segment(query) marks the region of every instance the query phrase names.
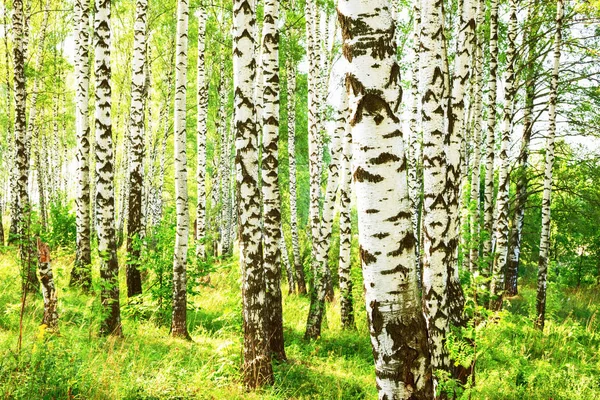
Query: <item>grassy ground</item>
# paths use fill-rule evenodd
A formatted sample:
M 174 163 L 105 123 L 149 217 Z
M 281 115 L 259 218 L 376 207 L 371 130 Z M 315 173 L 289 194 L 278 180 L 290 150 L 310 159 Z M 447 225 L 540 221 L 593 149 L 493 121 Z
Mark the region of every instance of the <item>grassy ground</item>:
M 98 303 L 94 298 L 67 288 L 67 276 L 73 262 L 73 255 L 59 253 L 53 264 L 58 283 L 60 335 L 51 334 L 39 328 L 42 312 L 42 300 L 38 295 L 27 303 L 23 329 L 23 347 L 19 355 L 16 351 L 19 327 L 20 293 L 17 264 L 12 252 L 0 256 L 0 398 L 31 399 L 301 399 L 372 399 L 377 398 L 371 352 L 359 281 L 356 292 L 358 331 L 342 332 L 339 321 L 339 308 L 336 302 L 328 306 L 327 325 L 320 340 L 308 343 L 302 339 L 309 299 L 284 295 L 284 318 L 286 349 L 289 361 L 275 366 L 275 385 L 253 394 L 244 392 L 239 382 L 239 368 L 241 357 L 241 309 L 238 266 L 234 263 L 220 265 L 212 277 L 212 286 L 200 289 L 200 295 L 190 298 L 189 327 L 193 342 L 170 339 L 168 329 L 154 316 L 154 306 L 143 307 L 124 304 L 123 310 L 124 340 L 97 337 L 99 314 Z M 478 327 L 476 387 L 462 394 L 464 399 L 600 399 L 600 325 L 598 318 L 600 295 L 597 290 L 563 291 L 551 286 L 547 329 L 543 334 L 532 329 L 531 318 L 535 297 L 533 289 L 524 288 L 520 297 L 512 300 L 503 313 Z

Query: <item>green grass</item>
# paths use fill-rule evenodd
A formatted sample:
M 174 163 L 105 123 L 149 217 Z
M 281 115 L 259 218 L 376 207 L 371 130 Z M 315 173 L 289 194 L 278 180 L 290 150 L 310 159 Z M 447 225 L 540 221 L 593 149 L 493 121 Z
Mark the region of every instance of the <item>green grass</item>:
M 235 261 L 219 265 L 212 275 L 211 287 L 200 287 L 199 295 L 190 297 L 188 320 L 193 342 L 172 339 L 155 306 L 146 298 L 143 306 L 128 305 L 122 297 L 124 339 L 98 337 L 99 305 L 96 299 L 67 287 L 68 275 L 73 262 L 72 254 L 58 254 L 53 264 L 57 279 L 60 319 L 60 334 L 52 334 L 39 327 L 42 314 L 42 303 L 39 294 L 28 301 L 23 325 L 23 347 L 20 354 L 16 353 L 19 326 L 20 292 L 17 263 L 12 252 L 0 255 L 0 398 L 15 399 L 365 399 L 376 399 L 373 362 L 366 323 L 360 280 L 356 282 L 357 332 L 345 332 L 340 327 L 338 302 L 328 305 L 323 336 L 317 341 L 307 342 L 302 339 L 309 304 L 308 298 L 284 295 L 284 325 L 288 362 L 275 365 L 275 382 L 273 386 L 254 393 L 245 393 L 240 382 L 241 342 L 241 309 L 239 269 Z M 466 399 L 600 399 L 600 325 L 599 321 L 600 295 L 596 289 L 570 290 L 549 286 L 549 319 L 544 333 L 532 329 L 532 314 L 535 303 L 535 291 L 525 285 L 519 297 L 510 300 L 506 310 L 478 327 L 476 386 L 461 395 Z M 120 276 L 121 284 L 124 289 L 124 277 Z

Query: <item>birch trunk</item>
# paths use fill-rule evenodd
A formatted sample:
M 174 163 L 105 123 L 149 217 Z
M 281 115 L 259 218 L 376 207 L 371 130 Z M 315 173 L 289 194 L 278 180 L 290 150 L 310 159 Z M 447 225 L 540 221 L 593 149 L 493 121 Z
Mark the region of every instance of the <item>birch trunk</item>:
M 291 60 L 292 54 L 290 52 L 286 66 L 287 70 L 287 78 L 288 90 L 287 97 L 288 101 L 287 105 L 288 117 L 288 137 L 289 183 L 290 213 L 290 222 L 295 275 L 296 275 L 298 293 L 302 295 L 307 293 L 304 269 L 300 254 L 300 249 L 298 227 L 297 204 L 296 173 L 295 134 L 296 117 L 295 112 L 296 70 L 295 63 Z
M 315 278 L 315 273 L 318 267 L 317 260 L 317 247 L 320 222 L 319 201 L 320 203 L 320 184 L 321 186 L 319 149 L 320 145 L 319 134 L 318 81 L 319 53 L 316 48 L 316 40 L 314 30 L 314 19 L 317 18 L 315 0 L 307 0 L 305 12 L 306 14 L 306 25 L 307 51 L 309 68 L 308 75 L 308 97 L 307 101 L 308 113 L 308 140 L 309 162 L 309 186 L 310 190 L 309 209 L 309 222 L 311 237 L 311 269 L 313 273 L 313 284 L 311 290 L 311 295 L 324 282 L 318 282 Z
M 411 203 L 413 232 L 415 240 L 415 248 L 417 272 L 417 276 L 420 286 L 421 282 L 421 261 L 420 220 L 419 216 L 421 207 L 421 193 L 422 177 L 419 172 L 419 170 L 422 160 L 422 154 L 420 146 L 421 133 L 419 129 L 419 69 L 420 63 L 416 61 L 419 57 L 420 48 L 421 44 L 420 40 L 421 24 L 421 8 L 420 1 L 414 1 L 413 8 L 413 52 L 415 61 L 412 68 L 411 87 L 411 97 L 412 101 L 409 125 L 407 156 L 409 198 Z
M 471 168 L 470 217 L 470 231 L 471 239 L 469 253 L 469 266 L 471 275 L 478 271 L 479 259 L 480 229 L 480 206 L 479 201 L 480 197 L 481 145 L 482 140 L 481 135 L 482 131 L 481 126 L 482 111 L 483 105 L 482 80 L 483 72 L 482 68 L 483 64 L 483 51 L 482 47 L 483 41 L 481 35 L 475 34 L 475 48 L 473 60 L 473 73 L 474 79 L 473 87 L 474 101 L 471 125 L 473 141 L 473 147 L 471 161 Z M 485 15 L 484 10 L 485 4 L 482 0 L 478 0 L 476 28 L 483 24 Z
M 341 79 L 337 82 L 332 82 L 332 86 L 337 85 L 333 88 L 332 95 L 333 101 L 338 100 L 340 104 L 334 104 L 336 119 L 331 136 L 331 155 L 322 214 L 319 225 L 319 232 L 316 238 L 312 238 L 317 244 L 316 255 L 316 262 L 314 274 L 315 287 L 311 294 L 311 302 L 307 322 L 305 338 L 317 339 L 320 335 L 326 297 L 330 296 L 328 286 L 331 282 L 328 263 L 328 254 L 330 246 L 333 223 L 336 194 L 339 183 L 339 170 L 342 147 L 341 137 L 346 125 L 346 120 L 348 112 L 347 100 L 346 96 L 336 95 L 343 90 L 343 83 Z M 340 74 L 340 79 L 344 76 Z
M 174 153 L 176 213 L 176 227 L 175 250 L 173 268 L 173 304 L 171 332 L 174 337 L 190 339 L 186 324 L 187 320 L 186 277 L 187 253 L 189 230 L 189 220 L 187 178 L 186 129 L 187 58 L 189 5 L 188 0 L 178 0 L 177 15 L 176 65 L 175 86 L 174 117 Z
M 536 328 L 540 330 L 544 330 L 545 320 L 547 279 L 548 261 L 551 221 L 551 202 L 554 156 L 554 144 L 556 132 L 556 108 L 558 93 L 560 59 L 561 55 L 563 14 L 563 0 L 557 0 L 556 15 L 556 30 L 554 40 L 554 51 L 552 77 L 550 89 L 549 102 L 549 130 L 545 150 L 546 148 L 544 183 L 544 187 L 542 205 L 542 229 L 540 243 L 540 249 L 538 269 L 537 292 L 536 304 L 537 316 L 535 323 Z
M 31 256 L 32 252 L 30 234 L 30 220 L 29 213 L 31 212 L 28 193 L 30 160 L 29 159 L 29 141 L 27 136 L 26 117 L 26 96 L 25 57 L 25 43 L 24 23 L 23 4 L 22 0 L 14 0 L 13 5 L 12 27 L 13 33 L 13 65 L 14 77 L 15 111 L 14 131 L 15 139 L 15 172 L 16 176 L 14 218 L 19 244 L 21 261 L 23 270 L 22 275 L 24 279 L 24 289 L 28 292 L 37 292 L 39 284 L 35 270 L 32 266 Z
M 534 124 L 533 117 L 533 109 L 535 97 L 535 89 L 537 74 L 535 70 L 536 52 L 535 36 L 538 34 L 539 24 L 534 23 L 535 17 L 534 12 L 537 2 L 534 0 L 529 4 L 527 20 L 530 24 L 525 41 L 528 45 L 528 55 L 525 76 L 525 106 L 523 118 L 523 130 L 516 174 L 517 178 L 513 222 L 509 242 L 509 249 L 505 288 L 507 296 L 514 296 L 518 294 L 517 280 L 520 258 L 522 234 L 526 201 L 528 196 L 527 192 L 528 182 L 527 174 L 530 143 Z
M 359 224 L 359 245 L 364 278 L 366 307 L 375 362 L 377 385 L 380 399 L 431 399 L 433 395 L 426 328 L 420 305 L 415 269 L 414 236 L 412 230 L 411 207 L 406 186 L 397 184 L 407 180 L 402 136 L 399 119 L 396 114 L 400 108 L 399 69 L 396 59 L 393 22 L 390 13 L 390 3 L 386 0 L 365 1 L 359 0 L 340 0 L 337 7 L 343 42 L 343 54 L 350 63 L 346 81 L 349 98 L 353 151 L 353 175 L 356 189 Z
M 423 181 L 424 185 L 423 200 L 424 237 L 423 272 L 423 301 L 428 330 L 432 368 L 449 370 L 450 362 L 445 342 L 449 326 L 448 296 L 449 266 L 453 259 L 453 251 L 450 241 L 452 226 L 447 194 L 453 190 L 452 183 L 447 175 L 448 165 L 445 152 L 444 117 L 445 88 L 443 47 L 445 39 L 443 33 L 442 4 L 436 0 L 424 0 L 422 4 L 422 13 L 421 48 L 420 57 L 422 78 L 425 86 L 422 101 L 423 157 Z
M 56 330 L 58 323 L 57 302 L 57 298 L 51 265 L 50 251 L 48 245 L 37 238 L 38 262 L 44 305 L 44 312 L 42 322 L 49 330 Z
M 134 26 L 134 44 L 132 66 L 131 104 L 129 130 L 129 184 L 127 240 L 127 290 L 128 298 L 142 293 L 141 275 L 139 270 L 141 247 L 141 240 L 143 235 L 142 214 L 143 179 L 144 171 L 143 164 L 145 148 L 144 143 L 144 99 L 147 95 L 146 84 L 147 15 L 148 5 L 147 0 L 136 0 L 136 14 Z
M 279 81 L 279 32 L 277 27 L 279 7 L 278 0 L 264 0 L 264 16 L 262 36 L 262 76 L 263 80 L 262 91 L 258 101 L 262 100 L 263 107 L 262 112 L 262 187 L 264 222 L 263 237 L 264 243 L 263 247 L 266 294 L 267 323 L 271 354 L 274 359 L 281 360 L 286 360 L 283 333 L 283 316 L 281 292 L 281 249 L 279 245 L 281 240 L 281 204 L 278 180 L 279 173 L 278 156 L 279 124 L 279 98 L 280 94 Z
M 514 68 L 515 58 L 515 43 L 517 32 L 517 9 L 516 0 L 509 0 L 510 12 L 508 31 L 508 40 L 506 56 L 506 62 L 505 93 L 503 125 L 501 140 L 501 148 L 499 156 L 501 163 L 500 167 L 497 199 L 496 236 L 496 250 L 494 256 L 493 271 L 490 289 L 490 303 L 489 308 L 496 311 L 501 309 L 504 290 L 504 279 L 507 261 L 509 224 L 509 191 L 510 183 L 508 150 L 510 145 L 513 103 L 515 92 L 515 72 Z
M 466 322 L 463 316 L 464 304 L 465 300 L 458 273 L 458 250 L 462 228 L 461 219 L 461 202 L 463 189 L 464 165 L 466 161 L 464 124 L 465 116 L 465 102 L 467 87 L 471 77 L 471 70 L 470 65 L 474 48 L 476 7 L 475 0 L 463 0 L 460 15 L 456 55 L 454 62 L 449 109 L 447 120 L 447 132 L 449 144 L 446 148 L 447 171 L 447 199 L 450 218 L 448 245 L 451 257 L 447 266 L 448 272 L 448 311 L 451 322 L 456 325 L 462 325 Z
M 198 260 L 204 260 L 206 256 L 205 246 L 206 228 L 206 188 L 205 184 L 206 176 L 206 147 L 207 125 L 208 103 L 208 84 L 206 74 L 204 52 L 205 54 L 206 26 L 207 15 L 204 8 L 200 8 L 197 15 L 198 19 L 198 48 L 197 71 L 197 161 L 196 179 L 197 181 L 196 232 L 196 256 Z
M 75 30 L 77 38 L 75 80 L 76 78 L 76 119 L 77 151 L 76 155 L 77 171 L 76 217 L 77 229 L 77 246 L 75 262 L 71 275 L 71 285 L 79 285 L 87 292 L 91 287 L 91 236 L 90 201 L 90 133 L 88 105 L 89 101 L 89 77 L 90 73 L 89 58 L 89 2 L 85 0 L 75 0 Z
M 242 370 L 244 386 L 254 388 L 273 382 L 273 374 L 269 350 L 269 339 L 267 335 L 265 299 L 265 273 L 263 264 L 262 243 L 260 220 L 260 195 L 258 181 L 258 133 L 256 128 L 255 105 L 253 94 L 254 77 L 256 72 L 255 42 L 256 14 L 254 3 L 250 0 L 233 0 L 233 55 L 236 150 L 236 194 L 238 206 L 240 252 L 240 262 L 243 273 L 242 280 L 243 322 L 244 337 Z
M 101 323 L 100 334 L 122 336 L 120 315 L 117 248 L 115 240 L 114 209 L 114 185 L 112 129 L 111 116 L 111 102 L 112 104 L 110 51 L 111 41 L 111 0 L 95 0 L 95 21 L 94 26 L 96 91 L 95 112 L 96 193 L 96 209 L 97 215 L 98 249 L 100 260 L 100 276 L 102 283 L 101 300 L 104 311 L 104 318 Z
M 482 236 L 483 248 L 483 259 L 481 265 L 483 276 L 489 276 L 491 272 L 492 250 L 492 236 L 494 211 L 493 193 L 494 195 L 494 164 L 496 113 L 498 54 L 498 0 L 491 0 L 490 5 L 490 38 L 489 45 L 490 56 L 489 69 L 488 114 L 486 144 L 486 156 L 484 165 L 485 175 L 485 181 L 484 204 L 483 210 L 484 216 L 484 223 L 483 227 L 485 232 Z
M 351 148 L 352 142 L 352 134 L 346 117 L 344 129 L 343 146 L 341 168 L 340 199 L 340 214 L 339 216 L 340 242 L 338 272 L 339 277 L 341 322 L 344 329 L 356 329 L 354 314 L 352 289 L 353 291 L 353 284 L 351 274 L 352 261 L 351 256 L 352 235 L 351 212 L 351 187 L 352 177 L 351 162 L 352 152 Z M 348 95 L 344 93 L 345 98 Z

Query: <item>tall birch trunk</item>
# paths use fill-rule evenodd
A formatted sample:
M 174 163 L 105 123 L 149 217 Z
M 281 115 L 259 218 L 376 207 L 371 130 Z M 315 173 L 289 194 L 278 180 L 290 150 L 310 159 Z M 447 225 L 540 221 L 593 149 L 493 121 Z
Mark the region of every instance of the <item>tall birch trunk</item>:
M 311 302 L 307 322 L 305 337 L 315 339 L 320 335 L 322 321 L 325 310 L 325 301 L 329 294 L 327 285 L 331 283 L 328 262 L 328 254 L 330 247 L 336 195 L 339 183 L 339 174 L 340 158 L 342 151 L 342 134 L 346 126 L 346 120 L 348 112 L 347 100 L 346 96 L 338 96 L 337 92 L 343 90 L 343 82 L 332 82 L 333 91 L 331 96 L 340 102 L 335 105 L 336 119 L 331 136 L 331 158 L 329 166 L 322 215 L 321 215 L 317 239 L 312 239 L 317 243 L 316 260 L 314 275 L 315 287 L 311 294 Z M 340 78 L 344 76 L 340 74 Z
M 187 328 L 186 268 L 187 262 L 187 253 L 189 230 L 189 218 L 187 180 L 186 127 L 187 62 L 189 5 L 188 0 L 178 0 L 177 15 L 176 65 L 175 86 L 174 117 L 174 153 L 176 213 L 176 227 L 175 250 L 173 268 L 173 305 L 171 329 L 172 336 L 188 339 L 190 338 Z
M 205 50 L 207 14 L 203 7 L 198 10 L 198 43 L 197 76 L 197 153 L 196 179 L 197 181 L 196 232 L 196 257 L 200 260 L 204 260 L 206 256 L 205 246 L 206 228 L 206 188 L 205 184 L 206 166 L 206 148 L 208 101 L 208 84 L 207 80 L 204 54 Z
M 100 260 L 100 276 L 102 283 L 101 300 L 104 311 L 104 317 L 101 323 L 100 334 L 122 336 L 122 330 L 120 316 L 117 249 L 115 238 L 114 211 L 114 169 L 111 114 L 112 93 L 111 88 L 111 55 L 110 51 L 111 41 L 111 0 L 95 0 L 94 14 L 95 18 L 94 29 L 96 91 L 95 112 L 96 193 L 96 204 L 98 240 L 98 249 Z
M 525 106 L 523 118 L 523 130 L 519 155 L 517 160 L 518 166 L 516 173 L 517 178 L 513 222 L 509 240 L 508 261 L 506 275 L 505 289 L 508 296 L 514 296 L 518 294 L 517 280 L 520 258 L 522 234 L 526 201 L 528 196 L 527 192 L 528 182 L 527 174 L 529 154 L 529 147 L 533 130 L 533 111 L 535 96 L 535 87 L 537 75 L 535 70 L 536 52 L 535 36 L 538 34 L 539 24 L 534 23 L 535 18 L 534 11 L 538 0 L 534 0 L 529 4 L 527 20 L 530 25 L 524 40 L 528 45 L 528 53 L 525 76 Z
M 464 0 L 460 9 L 459 29 L 456 52 L 447 119 L 447 139 L 449 143 L 445 149 L 447 164 L 447 200 L 449 216 L 448 244 L 451 255 L 447 265 L 448 287 L 448 311 L 451 322 L 456 325 L 462 325 L 466 322 L 463 316 L 464 304 L 465 300 L 458 273 L 458 251 L 462 227 L 461 220 L 461 202 L 463 189 L 464 167 L 466 161 L 465 142 L 465 101 L 468 85 L 471 75 L 470 64 L 474 47 L 476 7 L 475 0 Z
M 356 329 L 353 304 L 353 284 L 351 276 L 351 255 L 352 235 L 351 212 L 351 187 L 352 177 L 351 162 L 352 152 L 351 148 L 352 142 L 352 135 L 348 121 L 346 114 L 344 130 L 342 158 L 341 166 L 340 199 L 340 212 L 339 219 L 340 241 L 338 270 L 340 294 L 340 311 L 342 327 L 345 329 Z M 348 95 L 344 93 L 345 98 Z
M 543 330 L 545 321 L 548 259 L 551 223 L 551 202 L 553 171 L 556 129 L 556 107 L 558 94 L 559 72 L 561 54 L 563 13 L 563 4 L 564 0 L 557 0 L 556 15 L 556 30 L 554 40 L 554 51 L 552 77 L 549 98 L 549 129 L 546 144 L 545 170 L 544 177 L 544 185 L 542 205 L 542 229 L 540 243 L 540 249 L 538 269 L 537 290 L 536 306 L 537 314 L 535 325 L 537 329 Z
M 413 232 L 415 240 L 415 248 L 417 272 L 417 276 L 420 286 L 421 282 L 421 259 L 420 223 L 421 195 L 422 177 L 419 171 L 422 160 L 422 154 L 420 145 L 421 137 L 419 126 L 420 117 L 419 112 L 419 81 L 420 63 L 416 61 L 419 57 L 419 53 L 421 44 L 420 40 L 421 24 L 421 1 L 413 1 L 413 52 L 415 61 L 412 67 L 411 78 L 410 97 L 412 102 L 411 107 L 409 125 L 407 156 L 408 180 L 408 184 L 409 198 L 411 203 Z
M 233 57 L 236 154 L 236 194 L 238 206 L 240 261 L 243 273 L 242 280 L 243 324 L 244 335 L 242 372 L 244 385 L 249 388 L 255 388 L 273 382 L 273 376 L 269 348 L 269 339 L 267 335 L 265 299 L 265 273 L 263 264 L 262 239 L 260 220 L 260 195 L 258 181 L 258 134 L 256 126 L 254 94 L 253 86 L 256 69 L 255 45 L 256 11 L 252 0 L 233 0 Z
M 492 237 L 494 210 L 494 203 L 493 199 L 494 189 L 494 172 L 496 109 L 498 57 L 498 0 L 491 0 L 490 5 L 490 38 L 489 45 L 490 56 L 489 69 L 488 114 L 486 144 L 486 154 L 484 166 L 485 174 L 485 186 L 483 211 L 484 215 L 484 220 L 483 227 L 485 231 L 482 236 L 483 248 L 483 259 L 480 264 L 484 276 L 489 276 L 491 272 L 491 267 L 493 255 L 491 254 L 492 248 Z
M 279 82 L 279 33 L 277 25 L 278 21 L 279 4 L 278 0 L 264 0 L 264 15 L 262 37 L 262 76 L 263 80 L 261 96 L 259 98 L 263 105 L 262 114 L 262 187 L 264 222 L 263 237 L 264 243 L 263 247 L 266 294 L 265 307 L 267 311 L 267 323 L 270 347 L 272 357 L 278 360 L 286 360 L 283 333 L 283 317 L 281 287 L 281 249 L 279 245 L 281 238 L 281 204 L 278 180 L 279 172 L 278 156 L 280 91 Z
M 91 288 L 91 233 L 90 200 L 90 133 L 88 105 L 89 101 L 89 77 L 90 73 L 89 58 L 89 2 L 85 0 L 75 0 L 75 30 L 77 37 L 75 76 L 76 82 L 76 120 L 75 124 L 77 137 L 77 150 L 76 154 L 77 172 L 76 216 L 77 230 L 77 237 L 76 256 L 74 266 L 71 272 L 71 285 L 79 285 L 86 291 Z
M 508 40 L 506 58 L 505 92 L 503 126 L 501 135 L 500 166 L 497 200 L 496 234 L 496 250 L 494 256 L 492 279 L 490 286 L 490 303 L 489 308 L 493 310 L 500 310 L 502 306 L 502 301 L 504 289 L 504 280 L 507 261 L 509 224 L 509 189 L 510 183 L 508 150 L 510 145 L 513 103 L 515 92 L 515 43 L 517 32 L 517 9 L 516 0 L 509 0 L 510 12 L 508 31 Z
M 287 71 L 287 87 L 288 135 L 288 149 L 289 171 L 289 187 L 290 209 L 290 221 L 292 244 L 292 248 L 294 263 L 294 268 L 297 284 L 297 289 L 299 294 L 305 294 L 307 293 L 304 269 L 300 254 L 300 248 L 298 228 L 297 203 L 296 172 L 295 135 L 296 113 L 295 109 L 296 83 L 296 67 L 290 51 L 286 65 Z
M 469 253 L 469 267 L 472 274 L 478 271 L 479 259 L 480 229 L 480 189 L 481 137 L 481 123 L 483 103 L 482 82 L 483 68 L 483 44 L 482 35 L 475 33 L 475 47 L 473 61 L 473 105 L 472 122 L 470 126 L 472 130 L 472 138 L 473 146 L 471 160 L 471 181 L 470 204 L 470 231 L 471 239 Z M 485 4 L 483 0 L 478 0 L 476 27 L 480 27 L 483 23 L 485 17 L 484 12 Z
M 423 283 L 423 300 L 430 346 L 432 368 L 449 370 L 450 362 L 445 342 L 449 326 L 448 294 L 449 265 L 453 259 L 453 251 L 450 241 L 453 227 L 447 195 L 454 189 L 448 186 L 452 183 L 447 175 L 448 165 L 445 152 L 444 117 L 445 88 L 443 47 L 445 39 L 443 34 L 442 3 L 436 0 L 424 0 L 422 4 L 422 21 L 421 40 L 422 48 L 420 53 L 421 71 L 424 87 L 422 102 L 424 204 L 423 209 L 424 228 Z
M 343 54 L 349 62 L 349 71 L 346 76 L 346 86 L 348 91 L 353 148 L 353 175 L 355 183 L 359 224 L 359 244 L 364 280 L 366 308 L 375 363 L 377 385 L 380 399 L 431 399 L 433 395 L 426 327 L 420 305 L 415 268 L 414 238 L 412 228 L 411 205 L 406 187 L 397 183 L 406 181 L 406 166 L 400 122 L 397 115 L 400 107 L 399 69 L 396 59 L 393 22 L 390 13 L 390 2 L 386 0 L 375 0 L 367 3 L 361 0 L 340 0 L 337 7 L 343 42 Z
M 127 240 L 127 295 L 131 297 L 142 293 L 141 275 L 139 270 L 141 247 L 141 240 L 143 235 L 142 216 L 143 178 L 144 171 L 143 164 L 145 148 L 144 143 L 144 99 L 147 95 L 146 88 L 146 81 L 147 19 L 148 0 L 136 0 L 136 14 L 134 26 L 134 45 L 132 67 L 131 105 L 129 129 L 129 184 Z
M 15 172 L 16 178 L 14 218 L 18 236 L 22 266 L 22 276 L 24 280 L 24 287 L 27 292 L 37 292 L 39 284 L 35 270 L 32 266 L 33 261 L 31 255 L 33 251 L 30 235 L 30 207 L 28 190 L 29 180 L 29 141 L 27 136 L 26 117 L 26 96 L 25 57 L 25 40 L 24 23 L 23 4 L 22 0 L 13 0 L 13 58 L 15 109 L 14 131 L 15 139 Z
M 308 97 L 307 101 L 308 113 L 308 140 L 309 162 L 309 188 L 310 192 L 309 205 L 309 222 L 311 237 L 311 269 L 313 273 L 313 282 L 311 290 L 311 296 L 323 282 L 318 282 L 315 278 L 318 266 L 317 259 L 317 248 L 320 220 L 320 214 L 319 209 L 321 184 L 319 151 L 320 143 L 318 96 L 318 91 L 319 87 L 318 82 L 319 53 L 316 47 L 317 41 L 315 37 L 314 27 L 316 16 L 316 7 L 315 0 L 307 0 L 305 10 L 308 65 L 309 69 L 308 74 Z

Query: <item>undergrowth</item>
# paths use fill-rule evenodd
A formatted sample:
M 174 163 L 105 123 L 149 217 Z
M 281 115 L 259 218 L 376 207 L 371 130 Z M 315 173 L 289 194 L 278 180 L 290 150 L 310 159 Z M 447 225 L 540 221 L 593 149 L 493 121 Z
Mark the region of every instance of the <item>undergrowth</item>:
M 51 333 L 38 325 L 42 315 L 42 301 L 39 295 L 31 296 L 27 303 L 23 329 L 23 349 L 16 353 L 19 328 L 20 287 L 14 251 L 0 255 L 0 398 L 15 399 L 370 399 L 377 398 L 373 363 L 361 290 L 360 274 L 354 274 L 358 331 L 343 332 L 339 320 L 339 305 L 335 302 L 328 306 L 323 336 L 317 341 L 307 342 L 302 339 L 309 303 L 308 297 L 288 296 L 284 285 L 284 326 L 288 361 L 275 365 L 275 384 L 255 393 L 246 393 L 241 386 L 239 367 L 241 363 L 241 309 L 239 268 L 235 260 L 219 262 L 211 274 L 211 284 L 199 287 L 197 294 L 190 296 L 188 318 L 192 342 L 171 339 L 160 308 L 151 297 L 144 298 L 142 304 L 130 304 L 122 296 L 124 339 L 98 337 L 99 305 L 96 298 L 67 287 L 68 275 L 73 263 L 73 254 L 57 252 L 53 265 L 57 279 L 60 319 L 60 334 Z M 600 327 L 599 316 L 600 294 L 594 289 L 573 290 L 551 285 L 549 289 L 548 320 L 544 333 L 534 330 L 532 322 L 535 303 L 535 290 L 523 285 L 520 295 L 505 302 L 506 310 L 482 322 L 477 328 L 475 387 L 456 392 L 462 399 L 600 399 Z M 124 276 L 119 276 L 124 289 Z

